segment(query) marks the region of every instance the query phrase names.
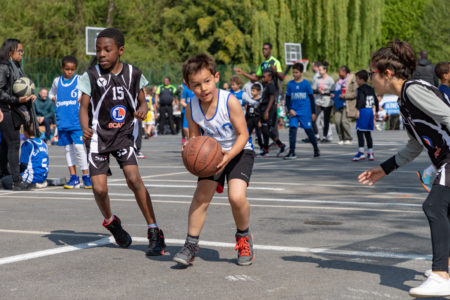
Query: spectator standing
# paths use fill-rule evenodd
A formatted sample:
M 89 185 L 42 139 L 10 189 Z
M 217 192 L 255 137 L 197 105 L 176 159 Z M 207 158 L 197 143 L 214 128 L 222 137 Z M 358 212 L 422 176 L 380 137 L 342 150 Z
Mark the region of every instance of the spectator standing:
M 436 76 L 440 79 L 441 83 L 438 88 L 442 92 L 447 95 L 447 96 L 450 100 L 450 62 L 446 61 L 448 62 L 441 62 L 437 64 L 435 68 L 435 72 Z
M 319 68 L 320 77 L 314 82 L 312 87 L 315 95 L 316 111 L 317 117 L 322 111 L 323 113 L 324 124 L 323 129 L 323 137 L 319 139 L 323 143 L 331 142 L 327 139 L 329 127 L 332 105 L 331 92 L 333 92 L 335 88 L 335 83 L 333 79 L 327 74 L 328 68 L 328 64 L 322 64 Z M 317 120 L 313 125 L 314 131 L 316 135 L 320 134 L 318 129 Z
M 55 123 L 55 106 L 54 102 L 49 99 L 48 94 L 48 90 L 42 87 L 37 98 L 33 103 L 36 114 L 37 121 L 39 125 L 45 125 L 45 137 L 44 142 L 49 142 L 51 138 L 51 125 Z
M 413 74 L 412 79 L 420 79 L 425 81 L 437 87 L 439 83 L 434 71 L 434 67 L 430 61 L 428 59 L 428 52 L 425 50 L 421 50 L 419 53 L 418 58 L 418 62 L 417 64 L 415 73 Z
M 259 81 L 249 80 L 244 84 L 242 89 L 245 95 L 246 93 L 248 98 L 249 96 L 251 99 L 252 95 L 251 90 L 253 89 L 253 85 L 256 84 L 258 84 L 261 88 L 260 90 L 262 94 L 263 86 Z M 253 76 L 254 76 L 257 74 L 254 72 L 249 73 Z
M 11 174 L 13 181 L 13 190 L 26 190 L 30 188 L 29 184 L 23 182 L 20 173 L 19 151 L 20 149 L 20 129 L 21 125 L 26 123 L 18 109 L 19 105 L 36 100 L 36 95 L 18 97 L 13 94 L 12 89 L 14 82 L 25 74 L 20 65 L 24 52 L 22 43 L 16 39 L 6 39 L 0 49 L 0 107 L 3 112 L 4 116 L 3 122 L 0 123 L 0 130 L 2 133 L 2 141 L 0 157 L 2 158 L 0 168 L 3 176 Z
M 350 69 L 346 66 L 341 66 L 339 69 L 339 78 L 336 84 L 335 89 L 335 93 L 333 94 L 334 100 L 335 111 L 334 118 L 336 129 L 338 134 L 339 140 L 338 144 L 351 144 L 352 140 L 350 128 L 349 113 L 350 107 L 355 107 L 356 90 L 354 84 L 355 83 L 354 76 L 350 73 Z M 349 100 L 345 100 L 347 96 Z M 352 114 L 355 116 L 355 113 Z
M 386 127 L 387 130 L 399 130 L 400 128 L 400 111 L 398 103 L 398 97 L 395 95 L 389 94 L 385 94 L 387 95 L 383 95 L 382 99 L 381 104 L 380 106 L 385 110 L 386 114 L 385 121 L 387 122 Z
M 231 95 L 232 94 L 237 98 L 240 103 L 245 115 L 245 102 L 243 99 L 243 90 L 241 89 L 242 85 L 242 80 L 240 76 L 236 75 L 235 75 L 230 78 L 231 91 Z
M 177 90 L 175 86 L 171 84 L 171 80 L 170 77 L 165 77 L 163 86 L 161 85 L 157 88 L 155 100 L 156 104 L 159 109 L 159 133 L 162 134 L 169 134 L 167 133 L 175 134 L 175 126 L 173 114 L 173 101 Z M 169 129 L 166 129 L 168 125 Z

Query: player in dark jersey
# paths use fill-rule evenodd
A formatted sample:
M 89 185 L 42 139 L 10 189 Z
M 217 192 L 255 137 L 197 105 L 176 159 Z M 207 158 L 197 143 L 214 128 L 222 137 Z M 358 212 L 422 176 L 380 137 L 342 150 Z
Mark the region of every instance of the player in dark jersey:
M 164 254 L 165 245 L 163 232 L 157 225 L 150 196 L 142 181 L 138 168 L 134 144 L 137 131 L 136 118 L 145 119 L 148 110 L 144 93 L 142 89 L 148 82 L 139 69 L 120 61 L 120 57 L 124 51 L 124 36 L 118 29 L 108 28 L 98 34 L 96 44 L 96 58 L 100 64 L 90 67 L 80 79 L 78 88 L 82 93 L 80 109 L 80 121 L 88 152 L 88 159 L 94 194 L 98 206 L 105 219 L 103 224 L 113 235 L 118 245 L 125 248 L 132 244 L 131 236 L 122 228 L 120 219 L 111 212 L 107 183 L 107 175 L 112 175 L 109 166 L 109 155 L 113 155 L 122 169 L 129 187 L 134 192 L 136 200 L 148 224 L 148 233 L 149 245 L 146 251 L 146 256 L 160 255 Z

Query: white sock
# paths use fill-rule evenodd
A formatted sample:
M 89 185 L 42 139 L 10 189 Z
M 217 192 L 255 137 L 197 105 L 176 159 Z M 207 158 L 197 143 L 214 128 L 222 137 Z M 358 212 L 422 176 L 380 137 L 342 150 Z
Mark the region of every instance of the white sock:
M 364 153 L 364 147 L 360 147 L 358 150 L 359 152 Z
M 435 167 L 432 165 L 428 166 L 424 171 L 424 175 L 425 174 L 429 176 L 433 176 L 436 171 Z
M 368 154 L 373 154 L 373 148 L 369 148 L 368 150 Z

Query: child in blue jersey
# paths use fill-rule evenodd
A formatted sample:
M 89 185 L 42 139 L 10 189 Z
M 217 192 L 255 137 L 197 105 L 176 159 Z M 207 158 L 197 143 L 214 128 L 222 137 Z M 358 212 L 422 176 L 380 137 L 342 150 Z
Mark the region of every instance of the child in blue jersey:
M 245 114 L 245 102 L 243 99 L 243 94 L 244 92 L 241 87 L 242 87 L 242 80 L 240 76 L 236 75 L 235 75 L 230 78 L 230 82 L 231 88 L 230 92 L 237 98 L 241 105 L 244 112 Z
M 204 134 L 216 139 L 222 147 L 224 156 L 222 162 L 217 165 L 217 175 L 206 178 L 199 178 L 192 202 L 189 211 L 187 238 L 184 247 L 175 255 L 174 260 L 180 264 L 188 265 L 193 261 L 198 250 L 199 236 L 205 221 L 207 209 L 217 189 L 221 193 L 226 177 L 228 184 L 228 196 L 237 229 L 235 236 L 238 255 L 237 264 L 242 265 L 251 265 L 254 259 L 252 235 L 249 230 L 250 205 L 246 197 L 246 190 L 249 183 L 255 156 L 252 145 L 249 141 L 249 136 L 243 111 L 238 100 L 230 92 L 216 88 L 220 77 L 214 59 L 206 54 L 199 54 L 187 60 L 182 67 L 183 79 L 187 86 L 194 92 L 195 96 L 186 110 L 186 114 L 189 126 L 189 134 L 191 138 Z
M 189 137 L 189 131 L 187 119 L 185 114 L 185 110 L 188 105 L 189 105 L 191 100 L 195 95 L 184 83 L 182 83 L 183 89 L 180 102 L 183 108 L 182 109 L 182 118 L 183 122 L 182 127 L 182 144 L 184 144 Z
M 70 179 L 63 187 L 67 189 L 79 188 L 81 184 L 79 178 L 76 173 L 75 162 L 75 156 L 83 175 L 82 178 L 85 189 L 91 189 L 92 187 L 88 169 L 87 157 L 83 142 L 83 138 L 78 115 L 79 109 L 79 99 L 81 95 L 77 87 L 79 75 L 75 74 L 77 67 L 77 59 L 72 56 L 65 56 L 62 60 L 62 67 L 63 75 L 54 79 L 50 93 L 50 98 L 57 104 L 55 109 L 58 134 L 58 146 L 65 146 L 66 160 L 70 174 Z
M 373 108 L 375 107 L 377 114 L 379 109 L 378 99 L 373 88 L 367 84 L 367 82 L 369 75 L 366 70 L 361 70 L 355 74 L 357 83 L 359 87 L 357 88 L 356 117 L 356 126 L 358 141 L 358 152 L 352 159 L 352 161 L 365 160 L 364 149 L 364 137 L 366 141 L 368 150 L 367 154 L 368 160 L 372 161 L 374 160 L 373 143 L 371 135 L 371 132 L 374 128 L 374 115 Z
M 293 75 L 294 79 L 289 82 L 286 89 L 286 107 L 289 117 L 289 131 L 290 151 L 283 159 L 296 159 L 295 149 L 297 130 L 299 123 L 301 128 L 303 128 L 314 148 L 314 157 L 320 156 L 320 152 L 318 147 L 317 142 L 312 126 L 312 122 L 314 122 L 316 117 L 314 95 L 311 85 L 307 80 L 302 78 L 304 67 L 300 62 L 293 65 Z
M 20 166 L 21 176 L 23 181 L 29 184 L 33 184 L 35 187 L 42 188 L 48 186 L 46 181 L 48 173 L 48 166 L 49 162 L 48 149 L 46 143 L 39 138 L 33 135 L 34 130 L 30 130 L 27 126 L 24 130 L 24 135 L 26 139 L 21 147 Z

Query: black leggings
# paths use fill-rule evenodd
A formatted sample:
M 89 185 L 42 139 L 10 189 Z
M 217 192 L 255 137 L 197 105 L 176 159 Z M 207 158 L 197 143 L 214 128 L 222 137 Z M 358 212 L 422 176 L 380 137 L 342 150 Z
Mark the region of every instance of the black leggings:
M 260 117 L 258 116 L 254 117 L 247 117 L 246 122 L 247 120 L 247 125 L 250 137 L 251 137 L 254 130 L 255 130 L 255 134 L 257 139 L 257 142 L 260 148 L 263 148 L 263 143 L 261 134 L 261 130 L 258 126 L 258 121 L 259 123 Z
M 448 261 L 450 254 L 450 220 L 449 216 L 450 196 L 450 187 L 445 186 L 438 184 L 433 184 L 432 188 L 427 198 L 423 204 L 423 209 L 428 220 L 431 232 L 432 252 L 433 252 L 432 265 L 432 271 L 443 271 L 448 272 Z M 446 172 L 448 177 L 449 173 L 444 170 L 441 172 Z
M 16 183 L 21 181 L 20 172 L 20 163 L 19 159 L 20 143 L 20 128 L 16 129 L 14 126 L 11 113 L 10 111 L 4 111 L 4 120 L 0 124 L 0 130 L 2 133 L 2 137 L 0 158 L 0 166 L 2 175 L 5 176 L 11 174 L 14 182 Z M 8 168 L 8 163 L 9 165 L 9 171 Z
M 358 144 L 359 147 L 362 148 L 364 147 L 364 135 L 367 142 L 367 145 L 368 149 L 374 148 L 373 147 L 373 143 L 370 131 L 363 131 L 357 130 Z
M 324 139 L 326 139 L 328 135 L 328 134 L 330 119 L 332 108 L 331 106 L 328 107 L 316 106 L 316 115 L 317 117 L 315 122 L 313 122 L 313 129 L 315 134 L 318 134 L 318 127 L 316 123 L 317 123 L 318 117 L 323 110 L 324 117 L 323 136 Z

